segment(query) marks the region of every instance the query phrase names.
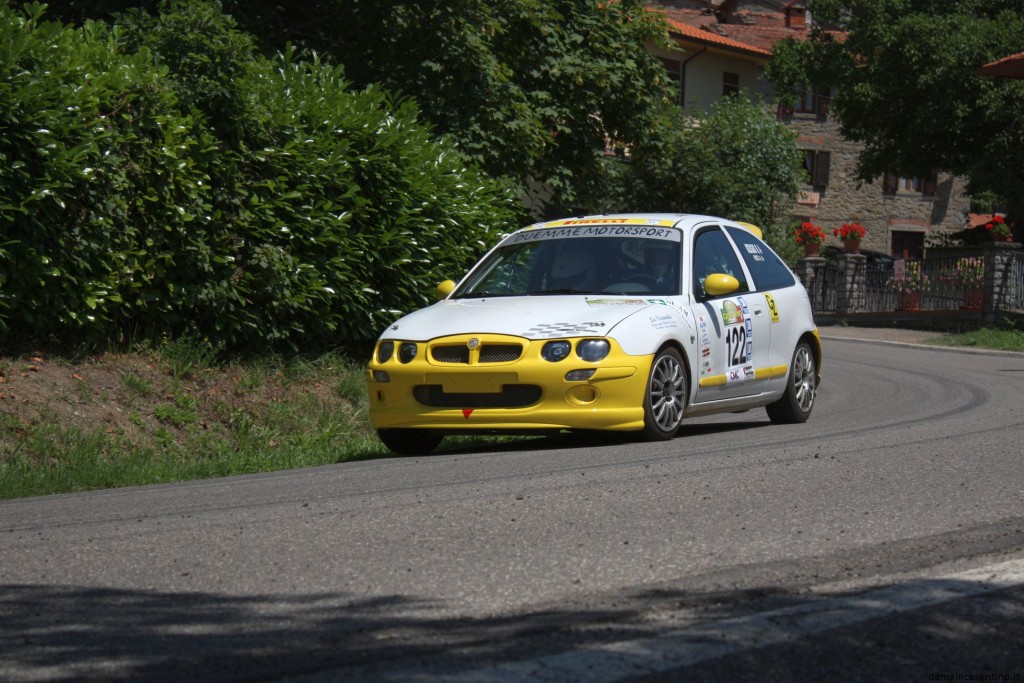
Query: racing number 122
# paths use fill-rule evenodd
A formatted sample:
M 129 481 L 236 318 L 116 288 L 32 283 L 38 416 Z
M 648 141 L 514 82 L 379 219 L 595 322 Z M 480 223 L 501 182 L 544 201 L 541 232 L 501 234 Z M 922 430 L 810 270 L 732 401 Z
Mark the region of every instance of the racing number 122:
M 729 366 L 735 366 L 743 364 L 746 360 L 746 331 L 744 325 L 735 325 L 727 329 L 725 336 L 727 347 L 727 358 Z

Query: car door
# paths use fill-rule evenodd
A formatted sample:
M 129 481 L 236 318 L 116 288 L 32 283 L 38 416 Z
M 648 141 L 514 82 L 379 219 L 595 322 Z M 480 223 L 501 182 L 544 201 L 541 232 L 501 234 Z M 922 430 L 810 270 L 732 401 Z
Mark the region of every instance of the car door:
M 763 293 L 751 291 L 750 276 L 734 246 L 720 225 L 708 225 L 695 231 L 691 250 L 692 294 L 692 311 L 697 329 L 698 358 L 695 380 L 696 388 L 695 403 L 758 395 L 766 390 L 772 329 L 770 308 Z M 706 292 L 704 286 L 707 275 L 726 274 L 736 278 L 740 285 L 734 292 L 717 296 Z

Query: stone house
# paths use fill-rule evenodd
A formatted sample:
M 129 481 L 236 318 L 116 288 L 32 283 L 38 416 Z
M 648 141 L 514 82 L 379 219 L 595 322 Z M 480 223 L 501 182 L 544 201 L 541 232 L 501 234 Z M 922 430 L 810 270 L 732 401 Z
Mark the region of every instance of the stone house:
M 862 146 L 843 137 L 839 123 L 829 113 L 830 93 L 801 92 L 796 106 L 788 110 L 774 104 L 773 88 L 761 76 L 775 43 L 787 37 L 805 38 L 812 22 L 803 0 L 679 0 L 647 4 L 648 10 L 663 14 L 669 25 L 670 48 L 650 47 L 679 85 L 679 104 L 686 110 L 706 109 L 723 97 L 742 90 L 761 94 L 780 119 L 797 134 L 799 147 L 804 150 L 808 181 L 795 204 L 782 209 L 792 221 L 810 220 L 826 230 L 832 243 L 839 244 L 830 231 L 850 221 L 862 224 L 868 231 L 861 249 L 880 251 L 899 258 L 922 258 L 928 237 L 964 229 L 971 203 L 962 180 L 943 173 L 931 178 L 881 177 L 866 183 L 857 180 L 856 162 Z

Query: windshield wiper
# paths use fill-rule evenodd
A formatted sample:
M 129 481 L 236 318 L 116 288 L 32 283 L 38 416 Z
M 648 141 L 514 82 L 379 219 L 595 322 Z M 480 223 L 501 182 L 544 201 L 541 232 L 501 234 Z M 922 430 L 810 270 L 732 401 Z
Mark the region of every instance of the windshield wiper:
M 485 298 L 521 296 L 521 294 L 517 293 L 480 292 L 470 292 L 451 297 L 453 299 Z
M 600 290 L 587 290 L 567 288 L 561 289 L 553 289 L 533 290 L 528 292 L 529 295 L 593 295 L 598 294 L 607 295 L 624 295 L 623 292 Z

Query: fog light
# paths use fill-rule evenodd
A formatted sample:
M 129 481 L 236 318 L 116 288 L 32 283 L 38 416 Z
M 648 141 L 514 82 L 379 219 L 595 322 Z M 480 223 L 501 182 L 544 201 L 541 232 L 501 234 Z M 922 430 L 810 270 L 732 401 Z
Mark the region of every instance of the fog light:
M 546 343 L 542 348 L 541 354 L 544 359 L 551 362 L 557 362 L 566 358 L 569 354 L 571 350 L 571 346 L 568 341 L 552 341 Z
M 400 344 L 398 352 L 399 361 L 404 364 L 411 362 L 417 356 L 417 345 L 414 343 L 407 343 L 409 342 Z
M 385 341 L 380 343 L 377 354 L 378 363 L 385 363 L 392 357 L 394 350 L 394 341 Z
M 589 362 L 594 362 L 599 361 L 606 357 L 610 351 L 610 345 L 608 341 L 603 339 L 587 339 L 578 343 L 577 348 L 577 355 L 582 359 Z
M 388 373 L 384 371 L 378 370 L 374 370 L 372 374 L 374 381 L 381 383 L 390 383 L 390 377 Z
M 565 376 L 565 381 L 584 381 L 589 379 L 596 373 L 596 368 L 573 370 L 568 372 Z
M 600 393 L 596 386 L 587 384 L 575 385 L 569 389 L 566 395 L 567 401 L 571 404 L 579 406 L 587 406 L 592 404 L 599 398 Z

